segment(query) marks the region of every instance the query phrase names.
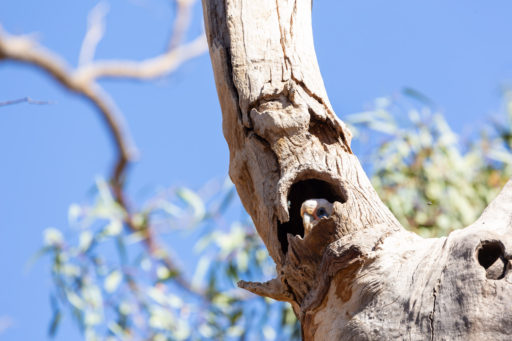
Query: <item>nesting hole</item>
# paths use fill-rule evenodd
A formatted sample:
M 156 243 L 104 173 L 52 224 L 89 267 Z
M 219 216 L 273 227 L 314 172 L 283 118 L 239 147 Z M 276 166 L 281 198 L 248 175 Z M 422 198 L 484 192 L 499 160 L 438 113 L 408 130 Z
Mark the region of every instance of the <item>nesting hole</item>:
M 483 241 L 481 245 L 478 250 L 477 256 L 479 264 L 486 270 L 486 278 L 491 279 L 497 280 L 498 279 L 504 278 L 506 270 L 506 264 L 507 264 L 504 253 L 504 247 L 502 243 L 498 241 Z
M 290 218 L 288 222 L 278 224 L 278 237 L 282 250 L 283 254 L 287 254 L 288 246 L 287 234 L 304 236 L 304 230 L 301 216 L 300 215 L 300 209 L 303 202 L 309 199 L 314 199 L 323 198 L 333 203 L 336 201 L 343 203 L 347 201 L 346 194 L 337 192 L 334 186 L 325 181 L 317 179 L 309 179 L 295 182 L 291 187 L 288 194 L 289 214 Z

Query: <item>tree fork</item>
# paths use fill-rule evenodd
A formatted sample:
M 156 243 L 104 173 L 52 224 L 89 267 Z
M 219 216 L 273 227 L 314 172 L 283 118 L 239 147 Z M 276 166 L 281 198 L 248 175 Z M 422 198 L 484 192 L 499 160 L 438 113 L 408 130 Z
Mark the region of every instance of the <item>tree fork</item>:
M 314 49 L 311 21 L 311 0 L 203 0 L 204 17 L 214 74 L 223 116 L 223 131 L 230 150 L 230 174 L 242 201 L 276 265 L 278 277 L 265 283 L 239 282 L 241 287 L 259 295 L 290 302 L 301 323 L 304 340 L 388 340 L 392 338 L 417 340 L 504 339 L 512 332 L 512 305 L 507 302 L 512 293 L 512 237 L 512 181 L 508 183 L 502 192 L 473 225 L 442 238 L 424 239 L 405 230 L 378 197 L 350 147 L 351 134 L 332 109 L 323 84 Z M 334 214 L 322 220 L 305 237 L 299 210 L 303 201 L 311 198 L 325 198 L 334 203 Z

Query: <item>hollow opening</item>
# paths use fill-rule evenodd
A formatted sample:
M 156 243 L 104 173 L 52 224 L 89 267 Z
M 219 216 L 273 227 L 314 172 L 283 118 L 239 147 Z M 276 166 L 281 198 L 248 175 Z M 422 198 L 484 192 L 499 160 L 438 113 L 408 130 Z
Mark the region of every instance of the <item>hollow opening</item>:
M 495 263 L 497 259 L 503 255 L 503 247 L 500 242 L 492 241 L 484 241 L 478 251 L 478 260 L 480 265 L 487 269 L 493 264 Z
M 316 179 L 309 179 L 295 182 L 291 187 L 288 194 L 288 204 L 289 216 L 290 218 L 288 222 L 278 224 L 278 238 L 280 242 L 283 254 L 287 254 L 288 246 L 287 234 L 304 236 L 304 229 L 302 219 L 300 215 L 300 209 L 303 202 L 309 199 L 317 199 L 322 198 L 327 200 L 332 203 L 336 201 L 343 203 L 347 200 L 346 195 L 337 192 L 334 186 L 325 181 Z
M 488 279 L 492 279 L 496 280 L 504 278 L 506 270 L 506 263 L 504 255 L 504 247 L 501 242 L 497 241 L 483 241 L 478 251 L 477 256 L 479 264 L 486 269 L 486 276 Z

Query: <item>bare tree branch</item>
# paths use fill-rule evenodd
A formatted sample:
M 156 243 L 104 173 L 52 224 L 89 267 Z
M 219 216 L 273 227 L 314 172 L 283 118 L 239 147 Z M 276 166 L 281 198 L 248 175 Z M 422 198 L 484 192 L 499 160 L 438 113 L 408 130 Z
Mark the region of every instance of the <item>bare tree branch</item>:
M 169 42 L 168 49 L 169 51 L 173 49 L 182 43 L 186 30 L 189 25 L 191 16 L 191 9 L 192 5 L 197 1 L 195 0 L 176 0 L 176 18 L 174 22 L 173 33 Z
M 50 101 L 36 100 L 35 100 L 29 97 L 24 97 L 22 98 L 0 102 L 0 107 L 5 106 L 23 103 L 25 103 L 37 105 L 47 105 L 52 104 L 54 103 Z
M 87 21 L 87 31 L 82 44 L 79 56 L 79 65 L 84 65 L 89 63 L 93 60 L 95 52 L 97 45 L 103 37 L 105 32 L 105 17 L 109 10 L 109 5 L 104 2 L 100 2 L 91 10 L 88 16 Z
M 136 150 L 124 121 L 124 118 L 117 109 L 115 103 L 96 81 L 102 78 L 111 78 L 115 79 L 126 78 L 144 80 L 165 76 L 175 70 L 184 62 L 205 52 L 208 48 L 204 33 L 190 43 L 180 45 L 190 21 L 190 8 L 195 0 L 177 0 L 177 15 L 168 50 L 158 56 L 141 61 L 115 60 L 93 62 L 95 49 L 104 32 L 104 19 L 107 9 L 106 5 L 101 4 L 95 7 L 89 16 L 88 29 L 81 48 L 79 67 L 73 70 L 62 58 L 38 44 L 32 39 L 26 36 L 11 36 L 3 32 L 0 25 L 0 60 L 10 60 L 25 63 L 45 71 L 65 88 L 86 98 L 100 113 L 114 141 L 117 154 L 117 158 L 110 179 L 111 188 L 116 200 L 123 208 L 126 213 L 125 224 L 130 230 L 144 232 L 146 246 L 150 254 L 161 261 L 169 270 L 176 273 L 174 280 L 183 289 L 204 299 L 207 298 L 201 290 L 193 287 L 182 275 L 178 267 L 170 257 L 162 252 L 163 248 L 158 243 L 149 223 L 137 223 L 124 191 L 125 178 L 128 166 L 135 158 Z
M 61 58 L 43 47 L 39 46 L 31 39 L 24 37 L 14 37 L 0 32 L 0 59 L 11 60 L 22 62 L 35 66 L 45 71 L 54 78 L 62 85 L 68 89 L 81 95 L 88 99 L 99 111 L 113 137 L 118 153 L 118 158 L 113 175 L 113 179 L 117 182 L 122 175 L 125 164 L 133 160 L 135 153 L 135 149 L 132 145 L 131 139 L 121 116 L 117 114 L 115 105 L 97 83 L 84 82 L 74 76 L 69 67 Z
M 76 71 L 74 77 L 81 82 L 89 83 L 101 78 L 128 78 L 140 80 L 152 79 L 164 76 L 177 69 L 183 62 L 200 55 L 206 51 L 207 45 L 205 36 L 203 34 L 191 42 L 182 46 L 177 47 L 159 56 L 141 61 L 126 61 L 120 60 L 100 61 L 84 66 Z

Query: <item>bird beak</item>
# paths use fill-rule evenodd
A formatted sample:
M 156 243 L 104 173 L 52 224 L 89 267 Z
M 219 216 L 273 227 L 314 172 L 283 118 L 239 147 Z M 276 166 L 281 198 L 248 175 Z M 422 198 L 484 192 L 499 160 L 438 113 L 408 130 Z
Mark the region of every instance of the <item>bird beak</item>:
M 314 216 L 311 215 L 307 213 L 305 213 L 304 212 L 303 217 L 304 235 L 307 235 L 312 230 L 313 226 L 313 221 L 315 220 Z
M 300 212 L 303 220 L 304 232 L 304 236 L 308 234 L 312 230 L 313 226 L 313 223 L 316 219 L 316 213 L 315 213 L 317 205 L 316 201 L 312 200 L 305 201 L 302 206 Z
M 306 223 L 312 223 L 315 219 L 315 217 L 314 216 L 307 213 L 304 213 L 303 216 L 303 222 Z

